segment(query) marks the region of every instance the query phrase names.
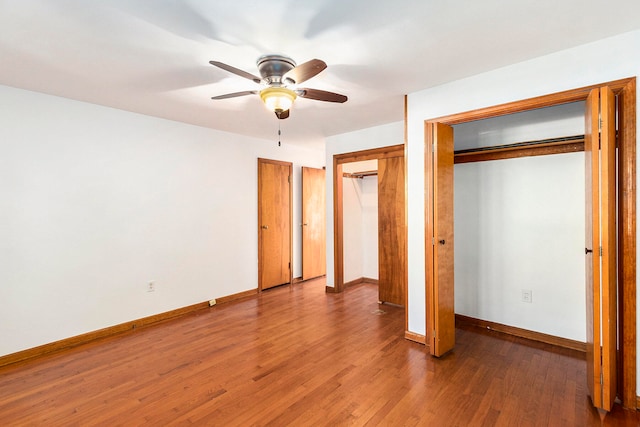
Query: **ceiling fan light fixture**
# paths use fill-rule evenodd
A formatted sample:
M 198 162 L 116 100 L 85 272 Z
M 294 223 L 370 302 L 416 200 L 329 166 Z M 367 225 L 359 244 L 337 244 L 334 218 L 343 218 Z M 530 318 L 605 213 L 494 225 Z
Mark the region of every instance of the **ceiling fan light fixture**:
M 281 112 L 289 110 L 297 96 L 293 90 L 283 87 L 270 87 L 262 90 L 259 94 L 266 107 L 271 111 L 276 112 Z

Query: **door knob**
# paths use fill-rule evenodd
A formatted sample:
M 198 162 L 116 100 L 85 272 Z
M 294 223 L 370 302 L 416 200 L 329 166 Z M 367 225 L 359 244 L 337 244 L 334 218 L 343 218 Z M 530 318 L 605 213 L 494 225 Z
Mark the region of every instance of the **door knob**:
M 307 226 L 308 224 L 307 223 L 303 223 L 303 226 Z
M 262 225 L 262 227 L 261 228 L 266 230 L 267 228 L 268 230 L 268 226 L 266 225 Z
M 585 248 L 585 254 L 588 254 L 593 252 L 593 250 L 591 249 Z
M 445 243 L 445 240 L 443 239 L 438 241 L 440 242 L 439 243 L 442 245 L 446 244 Z

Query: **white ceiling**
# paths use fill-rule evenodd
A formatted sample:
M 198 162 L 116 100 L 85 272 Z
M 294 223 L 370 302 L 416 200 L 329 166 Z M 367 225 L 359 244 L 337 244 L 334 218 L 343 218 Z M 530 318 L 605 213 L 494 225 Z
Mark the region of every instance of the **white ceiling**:
M 636 0 L 383 0 L 227 0 L 0 0 L 0 84 L 32 90 L 135 112 L 270 140 L 276 139 L 278 120 L 264 108 L 257 96 L 211 101 L 210 96 L 259 88 L 257 84 L 209 65 L 209 60 L 217 60 L 258 75 L 255 60 L 263 54 L 276 53 L 293 57 L 299 64 L 316 57 L 325 61 L 329 68 L 302 86 L 342 93 L 350 98 L 344 105 L 298 98 L 288 120 L 281 121 L 283 142 L 312 144 L 322 141 L 324 137 L 403 119 L 403 95 L 408 93 L 606 37 L 640 28 L 640 1 Z

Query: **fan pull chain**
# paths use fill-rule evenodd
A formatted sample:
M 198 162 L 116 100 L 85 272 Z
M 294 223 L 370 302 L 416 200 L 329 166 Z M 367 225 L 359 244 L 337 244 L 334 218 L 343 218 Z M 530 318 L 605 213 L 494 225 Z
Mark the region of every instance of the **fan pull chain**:
M 278 146 L 281 146 L 281 140 L 280 142 L 281 133 L 280 124 L 280 120 L 278 120 Z

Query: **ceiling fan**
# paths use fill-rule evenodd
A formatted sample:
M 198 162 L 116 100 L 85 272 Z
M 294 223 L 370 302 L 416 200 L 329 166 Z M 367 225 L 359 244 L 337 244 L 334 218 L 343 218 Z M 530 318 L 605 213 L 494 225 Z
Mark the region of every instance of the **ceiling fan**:
M 327 65 L 323 60 L 313 59 L 300 65 L 296 64 L 291 58 L 279 55 L 264 55 L 257 59 L 257 66 L 261 77 L 257 76 L 224 63 L 210 60 L 210 64 L 259 84 L 266 86 L 263 90 L 251 90 L 226 94 L 212 97 L 213 100 L 218 100 L 258 94 L 268 109 L 274 112 L 278 119 L 285 119 L 289 117 L 289 112 L 294 100 L 298 97 L 329 102 L 343 103 L 347 101 L 347 96 L 336 93 L 315 89 L 297 87 L 297 85 L 315 76 L 325 69 Z

